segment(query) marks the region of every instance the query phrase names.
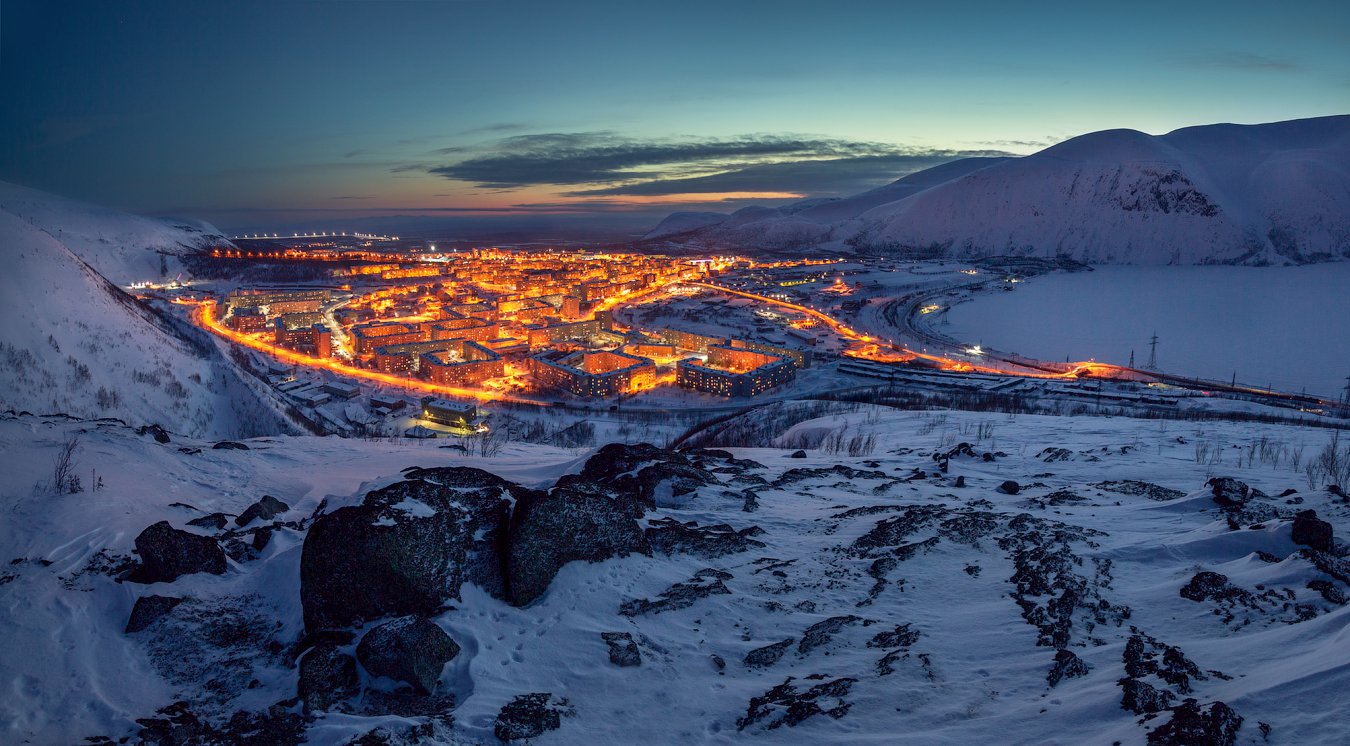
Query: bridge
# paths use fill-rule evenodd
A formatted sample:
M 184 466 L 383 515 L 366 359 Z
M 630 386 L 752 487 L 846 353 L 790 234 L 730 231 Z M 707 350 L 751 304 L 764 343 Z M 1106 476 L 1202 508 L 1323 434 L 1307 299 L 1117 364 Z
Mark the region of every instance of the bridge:
M 388 236 L 356 232 L 315 232 L 311 233 L 294 233 L 288 236 L 283 233 L 262 233 L 233 236 L 229 237 L 231 241 L 250 240 L 282 240 L 328 238 L 336 238 L 347 237 L 366 240 L 389 241 L 397 241 L 401 237 L 395 236 Z

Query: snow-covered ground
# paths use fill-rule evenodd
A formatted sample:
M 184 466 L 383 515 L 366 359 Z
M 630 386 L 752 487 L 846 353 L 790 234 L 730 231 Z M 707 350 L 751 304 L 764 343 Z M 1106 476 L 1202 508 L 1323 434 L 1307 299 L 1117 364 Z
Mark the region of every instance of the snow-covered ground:
M 537 743 L 732 743 L 759 734 L 804 743 L 928 743 L 1140 743 L 1170 715 L 1147 718 L 1120 708 L 1129 644 L 1196 667 L 1177 684 L 1137 670 L 1133 678 L 1177 695 L 1226 703 L 1244 719 L 1237 743 L 1338 743 L 1350 729 L 1342 694 L 1350 687 L 1349 607 L 1330 599 L 1349 590 L 1298 552 L 1287 516 L 1312 508 L 1342 536 L 1350 529 L 1350 509 L 1301 470 L 1329 439 L 1328 430 L 1285 426 L 897 411 L 864 407 L 791 426 L 775 443 L 817 442 L 835 431 L 875 438 L 870 453 L 851 457 L 820 448 L 793 459 L 788 448 L 733 449 L 740 461 L 718 469 L 715 482 L 645 515 L 646 527 L 664 518 L 763 530 L 752 543 L 722 556 L 664 553 L 566 565 L 539 600 L 517 609 L 470 585 L 436 621 L 463 649 L 442 673 L 441 688 L 457 696 L 452 725 L 436 725 L 436 742 L 490 742 L 498 710 L 518 693 L 547 692 L 569 700 L 569 714 Z M 300 638 L 299 565 L 305 531 L 281 527 L 256 558 L 231 562 L 223 575 L 198 574 L 151 586 L 115 582 L 109 569 L 127 560 L 136 534 L 160 519 L 177 527 L 214 510 L 236 514 L 267 493 L 288 503 L 287 522 L 309 517 L 326 498 L 330 510 L 396 480 L 407 466 L 477 466 L 532 488 L 580 470 L 586 453 L 514 443 L 487 460 L 424 444 L 288 436 L 249 440 L 249 450 L 191 450 L 208 444 L 179 438 L 165 445 L 116 425 L 8 416 L 1 418 L 0 621 L 0 742 L 73 743 L 89 736 L 134 734 L 135 721 L 180 698 L 214 719 L 237 709 L 257 711 L 295 696 L 296 670 L 261 649 L 242 660 L 195 641 L 166 660 L 162 628 L 122 633 L 135 598 L 152 593 L 191 597 L 225 615 L 260 614 L 267 637 L 285 646 Z M 308 723 L 308 744 L 339 744 L 379 726 L 400 737 L 420 718 L 328 714 Z M 59 445 L 80 430 L 79 473 L 102 477 L 105 489 L 60 496 L 40 488 Z M 725 587 L 682 608 L 620 615 L 625 602 L 654 598 L 710 567 Z M 1294 496 L 1253 500 L 1235 531 L 1204 485 L 1214 475 L 1234 476 L 1272 496 L 1293 488 Z M 1221 573 L 1243 592 L 1194 602 L 1178 593 L 1201 570 Z M 190 673 L 214 664 L 243 669 L 256 685 L 207 691 Z M 600 632 L 631 632 L 643 661 L 633 668 L 610 663 Z M 765 732 L 788 713 L 786 702 L 817 687 L 819 715 Z M 1087 667 L 1049 685 L 1057 647 Z M 974 456 L 956 455 L 942 474 L 931 455 L 962 442 L 972 443 Z M 1121 481 L 1142 480 L 1164 488 L 1149 498 Z M 750 704 L 782 684 L 780 703 Z M 1062 641 L 1037 645 L 1064 619 Z M 1009 479 L 1020 482 L 1019 495 L 995 489 Z M 780 655 L 760 650 L 787 639 Z
M 1157 331 L 1159 368 L 1167 372 L 1228 381 L 1235 373 L 1240 383 L 1335 398 L 1343 393 L 1350 370 L 1350 314 L 1343 312 L 1345 288 L 1350 286 L 1350 264 L 1337 263 L 1314 266 L 1267 268 L 1227 267 L 1101 267 L 1093 272 L 1043 275 L 1018 285 L 1017 291 L 984 293 L 946 312 L 948 322 L 934 330 L 958 340 L 1045 360 L 1090 360 L 1127 365 L 1132 350 L 1140 368 L 1148 361 L 1150 336 Z

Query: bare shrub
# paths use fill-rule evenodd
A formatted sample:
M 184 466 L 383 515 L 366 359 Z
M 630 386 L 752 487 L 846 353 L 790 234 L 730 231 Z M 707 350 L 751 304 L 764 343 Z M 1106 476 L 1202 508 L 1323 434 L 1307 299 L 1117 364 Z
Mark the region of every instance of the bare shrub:
M 54 461 L 52 487 L 59 494 L 72 494 L 80 492 L 84 489 L 76 472 L 78 465 L 75 460 L 75 453 L 79 446 L 79 439 L 77 435 L 72 435 L 60 448 Z

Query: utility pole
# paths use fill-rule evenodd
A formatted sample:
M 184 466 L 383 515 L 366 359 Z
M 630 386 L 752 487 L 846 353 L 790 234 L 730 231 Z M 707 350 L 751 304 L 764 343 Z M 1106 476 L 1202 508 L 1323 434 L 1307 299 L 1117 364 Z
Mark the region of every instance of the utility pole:
M 1158 341 L 1158 337 L 1155 331 L 1150 340 L 1150 357 L 1146 369 L 1155 370 L 1157 369 L 1156 355 L 1156 348 Z
M 1135 351 L 1131 348 L 1128 367 L 1132 368 L 1135 367 Z

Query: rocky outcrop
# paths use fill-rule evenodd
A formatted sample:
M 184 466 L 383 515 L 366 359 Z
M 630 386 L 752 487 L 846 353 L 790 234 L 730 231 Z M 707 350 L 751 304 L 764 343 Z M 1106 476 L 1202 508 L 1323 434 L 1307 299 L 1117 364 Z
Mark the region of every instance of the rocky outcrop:
M 594 484 L 573 481 L 572 486 L 555 488 L 546 495 L 535 493 L 517 501 L 510 525 L 507 563 L 511 601 L 517 605 L 527 605 L 542 595 L 563 565 L 574 560 L 596 562 L 632 554 L 651 555 L 649 542 L 636 522 L 631 495 L 627 498 L 615 495 Z
M 644 534 L 653 550 L 667 554 L 693 554 L 710 560 L 730 554 L 746 551 L 752 548 L 763 548 L 765 544 L 748 537 L 762 531 L 756 527 L 749 527 L 738 532 L 729 525 L 721 524 L 700 527 L 696 522 L 681 522 L 668 518 L 651 521 Z
M 354 697 L 359 693 L 360 685 L 355 659 L 350 655 L 339 650 L 338 646 L 332 641 L 322 641 L 309 650 L 300 660 L 297 693 L 306 712 L 326 711 L 338 704 Z
M 1150 746 L 1233 746 L 1244 719 L 1224 702 L 1215 702 L 1203 709 L 1195 699 L 1187 699 L 1172 710 L 1172 717 L 1159 727 L 1149 732 L 1147 736 Z
M 460 646 L 438 625 L 427 619 L 414 616 L 410 616 L 386 622 L 372 629 L 363 636 L 356 649 L 357 658 L 365 670 L 373 676 L 381 676 L 410 684 L 419 694 L 431 694 L 435 689 L 444 666 L 460 652 Z
M 407 480 L 367 494 L 361 505 L 342 508 L 317 518 L 306 537 L 301 558 L 301 594 L 307 631 L 348 627 L 369 619 L 410 614 L 431 615 L 448 600 L 458 598 L 461 583 L 473 582 L 500 599 L 509 595 L 503 565 L 510 501 L 527 502 L 538 494 L 484 471 L 470 468 L 412 469 Z
M 1054 687 L 1064 679 L 1085 676 L 1091 671 L 1090 666 L 1074 653 L 1067 649 L 1061 649 L 1056 652 L 1054 665 L 1047 674 L 1047 682 L 1050 687 Z
M 159 619 L 170 613 L 174 608 L 186 599 L 156 595 L 147 595 L 137 599 L 134 605 L 124 631 L 129 634 L 142 631 Z
M 213 449 L 222 450 L 250 450 L 247 445 L 234 441 L 221 441 L 216 443 L 212 447 Z
M 640 652 L 630 632 L 602 632 L 601 636 L 608 646 L 608 658 L 615 666 L 626 667 L 640 666 L 641 662 Z
M 227 567 L 225 553 L 214 539 L 174 528 L 166 521 L 161 521 L 148 527 L 133 541 L 142 563 L 128 578 L 134 582 L 146 583 L 171 582 L 184 575 L 198 573 L 223 574 Z
M 568 711 L 566 701 L 556 701 L 550 693 L 530 693 L 516 696 L 508 703 L 502 707 L 494 723 L 494 733 L 500 741 L 509 741 L 536 738 L 548 731 L 555 730 L 561 727 L 561 716 Z
M 690 580 L 677 583 L 661 593 L 657 600 L 637 599 L 624 602 L 620 607 L 619 614 L 630 617 L 651 613 L 659 613 L 686 608 L 693 605 L 697 600 L 715 595 L 732 593 L 722 581 L 733 578 L 732 573 L 711 568 L 706 568 L 697 572 Z
M 289 510 L 289 505 L 269 495 L 264 495 L 259 501 L 251 505 L 234 520 L 237 526 L 245 526 L 255 519 L 268 520 Z
M 571 488 L 581 484 L 592 485 L 582 489 L 589 491 L 599 490 L 610 494 L 636 516 L 659 505 L 673 507 L 684 504 L 685 498 L 701 486 L 718 483 L 716 477 L 696 464 L 688 453 L 660 448 L 646 443 L 631 444 L 611 443 L 599 449 L 587 462 L 579 474 L 565 476 L 557 482 L 556 488 Z
M 1203 571 L 1194 575 L 1189 582 L 1180 589 L 1179 594 L 1184 598 L 1198 602 L 1216 598 L 1230 587 L 1227 576 L 1211 571 Z
M 774 687 L 762 695 L 754 697 L 749 702 L 746 715 L 737 720 L 738 730 L 744 730 L 749 726 L 762 723 L 766 729 L 772 730 L 784 725 L 794 727 L 810 717 L 823 714 L 835 719 L 843 717 L 851 707 L 851 703 L 843 700 L 857 679 L 845 677 L 823 682 L 800 691 L 792 683 L 795 677 L 788 677 L 783 683 Z
M 847 626 L 863 621 L 861 617 L 854 615 L 844 615 L 829 618 L 811 625 L 804 633 L 803 637 L 798 645 L 798 653 L 804 655 L 814 649 L 830 642 L 834 635 Z
M 1123 678 L 1118 683 L 1122 690 L 1122 696 L 1121 707 L 1137 714 L 1157 713 L 1170 707 L 1175 697 L 1170 691 L 1157 689 L 1147 682 L 1132 678 Z
M 1291 539 L 1294 543 L 1309 547 L 1320 552 L 1331 552 L 1333 547 L 1333 536 L 1332 525 L 1328 522 L 1318 518 L 1315 510 L 1306 510 L 1298 513 L 1293 522 Z

